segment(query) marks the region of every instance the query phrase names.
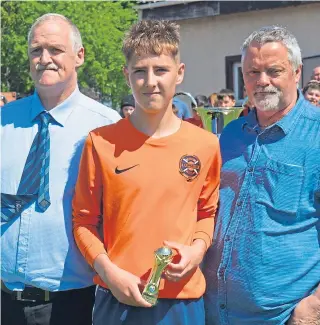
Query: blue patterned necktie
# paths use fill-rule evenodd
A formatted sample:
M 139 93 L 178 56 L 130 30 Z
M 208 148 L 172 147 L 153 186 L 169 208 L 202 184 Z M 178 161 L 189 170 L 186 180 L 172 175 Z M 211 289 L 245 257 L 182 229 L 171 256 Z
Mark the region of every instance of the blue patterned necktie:
M 48 126 L 52 118 L 47 112 L 43 112 L 36 117 L 40 120 L 39 130 L 34 139 L 29 152 L 24 168 L 18 190 L 16 195 L 1 193 L 1 217 L 2 221 L 8 221 L 19 214 L 28 205 L 35 200 L 37 201 L 37 206 L 43 213 L 50 206 L 49 183 L 49 172 L 50 150 L 50 138 Z

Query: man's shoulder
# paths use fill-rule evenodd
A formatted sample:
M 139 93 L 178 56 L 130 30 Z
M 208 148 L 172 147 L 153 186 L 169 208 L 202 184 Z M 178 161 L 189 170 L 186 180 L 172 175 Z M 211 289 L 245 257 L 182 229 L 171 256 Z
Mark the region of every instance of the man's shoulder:
M 13 120 L 17 118 L 22 119 L 29 114 L 29 112 L 31 108 L 31 104 L 33 96 L 28 96 L 30 97 L 25 97 L 8 103 L 2 107 L 1 108 L 1 117 L 2 125 L 10 123 L 9 122 L 9 120 L 13 122 Z
M 13 101 L 12 101 L 4 105 L 1 109 L 2 112 L 9 112 L 13 110 L 21 109 L 25 109 L 26 107 L 30 107 L 32 101 L 33 95 L 31 96 L 26 97 Z
M 303 117 L 308 119 L 320 122 L 320 107 L 318 107 L 314 105 L 307 101 L 304 102 L 305 109 L 303 112 Z
M 102 104 L 97 101 L 90 98 L 81 93 L 79 103 L 87 112 L 94 115 L 98 115 L 105 118 L 107 120 L 108 120 L 113 123 L 117 121 L 121 118 L 118 112 L 109 107 Z

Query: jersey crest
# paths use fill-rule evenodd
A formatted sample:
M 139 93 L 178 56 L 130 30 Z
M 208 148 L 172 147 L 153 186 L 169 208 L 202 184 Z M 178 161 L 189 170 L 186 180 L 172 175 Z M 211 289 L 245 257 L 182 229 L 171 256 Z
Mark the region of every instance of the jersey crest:
M 190 182 L 197 178 L 200 172 L 201 166 L 201 165 L 200 161 L 198 157 L 194 155 L 185 155 L 180 158 L 179 165 L 179 170 L 180 174 L 186 178 L 188 182 Z

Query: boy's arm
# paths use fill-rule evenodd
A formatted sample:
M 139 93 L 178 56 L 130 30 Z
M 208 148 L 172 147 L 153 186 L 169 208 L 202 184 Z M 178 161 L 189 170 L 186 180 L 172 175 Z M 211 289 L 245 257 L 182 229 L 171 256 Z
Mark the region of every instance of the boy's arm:
M 75 240 L 81 252 L 87 261 L 95 270 L 103 281 L 108 287 L 119 302 L 129 305 L 140 307 L 151 307 L 151 305 L 142 298 L 141 293 L 139 289 L 143 284 L 139 277 L 119 268 L 109 259 L 103 242 L 100 237 L 97 229 L 103 214 L 101 210 L 102 202 L 102 180 L 100 164 L 93 143 L 91 134 L 89 134 L 84 147 L 80 164 L 79 174 L 73 201 L 73 227 Z
M 201 239 L 206 243 L 207 250 L 211 245 L 213 236 L 214 228 L 214 220 L 216 213 L 218 205 L 219 195 L 220 179 L 221 163 L 221 157 L 219 144 L 217 139 L 215 150 L 214 149 L 213 158 L 205 181 L 198 201 L 198 217 L 195 232 L 192 240 Z
M 102 215 L 101 207 L 102 205 L 102 190 L 101 173 L 97 155 L 93 144 L 91 132 L 87 138 L 84 146 L 80 163 L 79 172 L 73 200 L 73 225 L 74 237 L 79 249 L 92 268 L 94 261 L 99 254 L 107 254 L 106 250 L 98 232 L 98 227 L 101 221 Z
M 201 262 L 207 250 L 210 246 L 212 242 L 214 226 L 214 218 L 217 210 L 219 195 L 221 160 L 220 150 L 218 140 L 214 149 L 213 158 L 204 184 L 198 202 L 198 218 L 192 244 L 189 246 L 165 241 L 164 244 L 176 250 L 181 257 L 179 264 L 170 263 L 165 274 L 166 278 L 172 281 L 178 281 L 186 276 L 196 268 Z
M 141 293 L 146 283 L 137 276 L 126 271 L 120 268 L 116 265 L 110 261 L 109 256 L 105 254 L 101 254 L 94 260 L 94 268 L 97 272 L 102 280 L 108 287 L 112 293 L 115 298 L 121 303 L 137 307 L 151 307 L 151 304 L 144 300 Z

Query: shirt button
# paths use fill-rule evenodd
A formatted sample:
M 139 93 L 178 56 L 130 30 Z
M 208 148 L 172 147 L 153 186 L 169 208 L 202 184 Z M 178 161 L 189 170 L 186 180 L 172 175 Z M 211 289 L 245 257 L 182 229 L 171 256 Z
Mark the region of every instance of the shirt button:
M 21 267 L 19 267 L 18 270 L 19 273 L 23 273 L 23 268 Z
M 219 276 L 222 277 L 224 276 L 225 270 L 224 268 L 223 268 L 219 270 Z
M 225 238 L 225 241 L 228 242 L 230 241 L 230 236 L 228 234 Z
M 253 167 L 249 167 L 248 170 L 250 173 L 253 172 Z
M 223 309 L 227 308 L 226 307 L 226 305 L 224 304 L 220 304 L 220 308 Z
M 238 201 L 237 204 L 237 206 L 241 206 L 242 205 L 242 201 Z

